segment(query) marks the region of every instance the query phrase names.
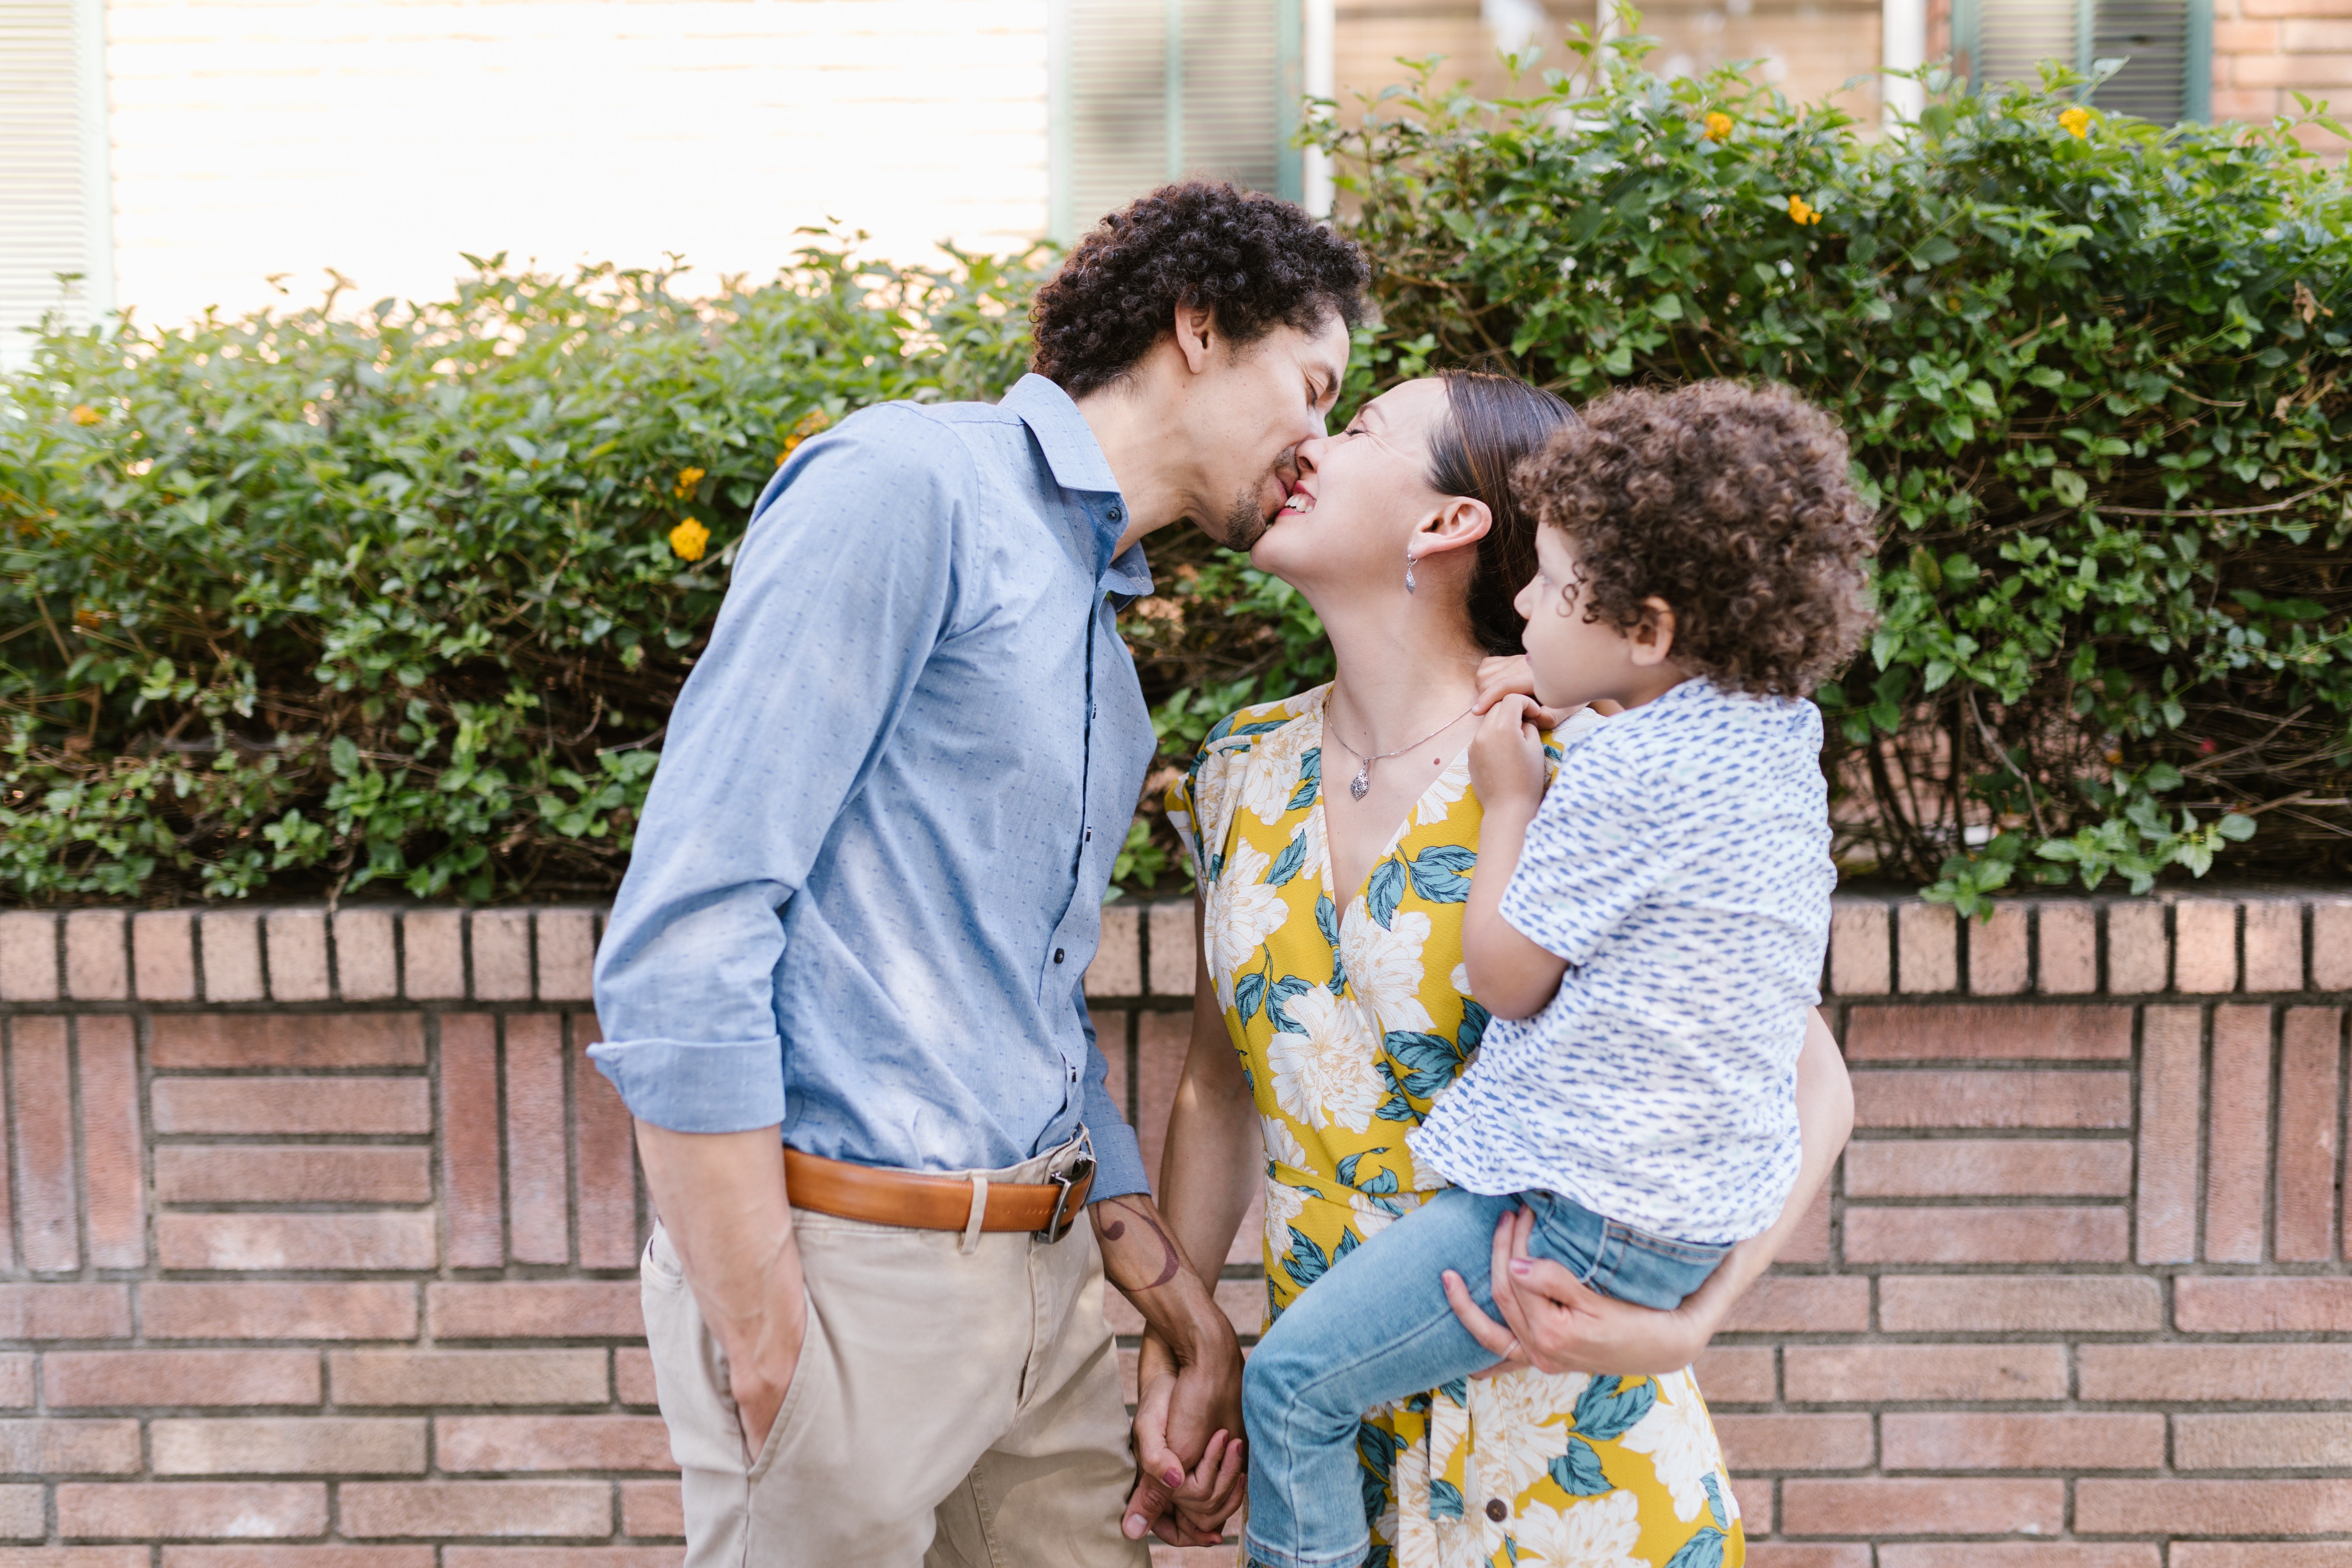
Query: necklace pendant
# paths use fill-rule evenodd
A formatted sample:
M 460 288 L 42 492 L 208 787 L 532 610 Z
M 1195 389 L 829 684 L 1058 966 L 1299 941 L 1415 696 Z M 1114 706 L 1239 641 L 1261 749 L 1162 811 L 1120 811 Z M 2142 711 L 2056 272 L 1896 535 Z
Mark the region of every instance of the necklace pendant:
M 1360 765 L 1359 770 L 1350 782 L 1349 790 L 1352 798 L 1360 800 L 1368 794 L 1370 786 L 1369 775 L 1370 770 L 1369 760 Z

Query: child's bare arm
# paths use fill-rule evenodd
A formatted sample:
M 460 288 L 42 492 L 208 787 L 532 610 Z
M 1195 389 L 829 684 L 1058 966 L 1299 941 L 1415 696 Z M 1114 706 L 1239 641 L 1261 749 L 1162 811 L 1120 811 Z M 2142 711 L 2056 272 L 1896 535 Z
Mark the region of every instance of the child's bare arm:
M 1540 1011 L 1557 994 L 1567 963 L 1519 931 L 1500 914 L 1500 900 L 1518 860 L 1527 831 L 1543 797 L 1546 763 L 1542 742 L 1528 717 L 1534 706 L 1529 699 L 1515 694 L 1499 700 L 1478 727 L 1470 749 L 1471 777 L 1483 810 L 1477 861 L 1465 915 L 1464 953 L 1472 994 L 1496 1016 L 1521 1019 Z

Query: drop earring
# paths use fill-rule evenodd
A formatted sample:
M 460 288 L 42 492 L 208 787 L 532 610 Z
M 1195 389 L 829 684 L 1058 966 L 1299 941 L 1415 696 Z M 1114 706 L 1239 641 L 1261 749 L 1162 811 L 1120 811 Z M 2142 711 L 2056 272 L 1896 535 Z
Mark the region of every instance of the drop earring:
M 1414 557 L 1409 547 L 1405 556 L 1407 566 L 1404 584 L 1409 595 L 1418 591 L 1414 574 Z

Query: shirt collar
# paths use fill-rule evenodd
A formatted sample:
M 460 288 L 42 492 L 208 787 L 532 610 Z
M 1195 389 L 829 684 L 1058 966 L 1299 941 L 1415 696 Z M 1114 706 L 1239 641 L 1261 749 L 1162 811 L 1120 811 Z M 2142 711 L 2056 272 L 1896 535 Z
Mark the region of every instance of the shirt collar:
M 1126 528 L 1127 515 L 1119 487 L 1089 426 L 1066 392 L 1045 376 L 1025 374 L 999 405 L 1020 418 L 1036 440 L 1059 486 L 1080 496 L 1080 504 L 1092 524 L 1098 561 L 1108 555 Z M 1118 607 L 1153 592 L 1153 583 L 1139 542 L 1111 560 L 1099 573 L 1103 587 L 1119 601 Z

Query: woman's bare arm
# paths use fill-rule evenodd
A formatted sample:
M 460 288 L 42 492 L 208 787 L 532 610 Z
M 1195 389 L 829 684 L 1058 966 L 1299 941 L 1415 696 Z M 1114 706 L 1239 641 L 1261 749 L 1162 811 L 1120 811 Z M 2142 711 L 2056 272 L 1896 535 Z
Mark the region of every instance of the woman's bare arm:
M 1852 1085 L 1836 1042 L 1816 1008 L 1811 1016 L 1797 1068 L 1796 1096 L 1802 1149 L 1801 1170 L 1778 1221 L 1768 1231 L 1738 1244 L 1700 1289 L 1671 1311 L 1647 1309 L 1601 1296 L 1580 1285 L 1568 1270 L 1527 1253 L 1529 1221 L 1523 1213 L 1499 1226 L 1495 1244 L 1494 1285 L 1496 1306 L 1506 1321 L 1498 1325 L 1475 1305 L 1457 1275 L 1446 1275 L 1446 1293 L 1464 1326 L 1499 1356 L 1552 1372 L 1573 1370 L 1629 1375 L 1663 1373 L 1688 1364 L 1705 1348 L 1751 1282 L 1762 1274 L 1804 1222 L 1845 1144 L 1853 1125 Z

